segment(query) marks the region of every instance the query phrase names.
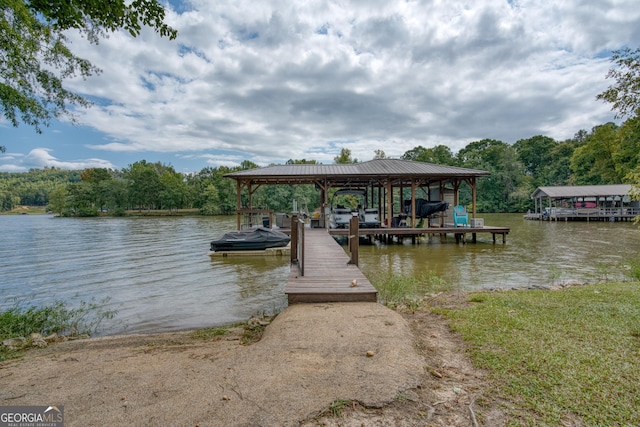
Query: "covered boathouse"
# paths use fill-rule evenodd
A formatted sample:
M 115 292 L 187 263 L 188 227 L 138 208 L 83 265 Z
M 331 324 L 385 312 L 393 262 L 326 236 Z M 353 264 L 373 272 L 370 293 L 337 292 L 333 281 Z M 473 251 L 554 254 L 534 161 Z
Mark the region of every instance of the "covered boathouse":
M 640 215 L 640 202 L 631 200 L 630 193 L 632 186 L 628 184 L 611 185 L 559 186 L 548 186 L 538 187 L 532 194 L 530 198 L 534 199 L 535 207 L 534 211 L 526 214 L 524 219 L 555 221 L 559 220 L 610 221 L 629 221 Z
M 472 233 L 474 242 L 477 231 L 493 233 L 494 244 L 497 233 L 502 235 L 504 244 L 508 228 L 485 227 L 470 223 L 463 228 L 456 228 L 453 216 L 453 207 L 458 204 L 458 191 L 463 184 L 468 184 L 472 192 L 472 207 L 469 213 L 476 218 L 476 179 L 490 174 L 485 171 L 468 169 L 395 159 L 377 159 L 366 162 L 350 164 L 301 164 L 272 166 L 236 172 L 224 176 L 237 181 L 237 229 L 243 228 L 243 219 L 266 214 L 269 219 L 274 212 L 256 209 L 252 205 L 252 195 L 261 185 L 278 185 L 313 184 L 320 193 L 321 208 L 314 212 L 308 225 L 299 221 L 297 212 L 291 215 L 291 271 L 285 291 L 289 303 L 346 302 L 359 301 L 376 302 L 378 292 L 358 267 L 358 236 L 377 236 L 387 240 L 409 236 L 413 239 L 422 234 L 439 234 L 443 239 L 448 232 L 454 234 L 457 242 L 464 239 L 465 233 Z M 330 190 L 355 189 L 364 199 L 365 207 L 373 208 L 379 216 L 377 224 L 371 228 L 359 225 L 360 215 L 350 210 L 349 228 L 330 228 Z M 437 216 L 429 215 L 427 228 L 418 228 L 416 212 L 419 199 L 450 205 L 446 213 L 439 211 Z M 350 258 L 332 236 L 336 234 L 348 235 Z M 249 195 L 247 206 L 242 207 L 242 191 Z M 406 221 L 398 221 L 402 214 Z
M 466 183 L 471 189 L 472 201 L 468 214 L 470 221 L 465 232 L 472 232 L 475 241 L 475 231 L 490 232 L 490 227 L 484 228 L 479 221 L 474 223 L 476 216 L 476 193 L 477 179 L 491 174 L 486 171 L 397 159 L 376 159 L 369 161 L 350 164 L 304 164 L 276 165 L 231 173 L 224 176 L 237 181 L 237 226 L 239 230 L 247 225 L 242 220 L 257 214 L 273 214 L 267 210 L 256 209 L 252 204 L 252 195 L 261 185 L 300 184 L 313 184 L 320 192 L 321 208 L 312 222 L 314 228 L 329 228 L 330 202 L 330 189 L 364 189 L 367 207 L 377 207 L 380 218 L 380 228 L 373 230 L 360 230 L 360 234 L 375 234 L 416 236 L 433 230 L 433 234 L 443 234 L 448 228 L 450 233 L 461 232 L 461 229 L 453 230 L 453 207 L 459 204 L 458 195 L 461 186 Z M 428 219 L 427 228 L 416 228 L 418 223 L 416 212 L 417 203 L 424 200 L 431 201 L 446 201 L 449 205 L 447 211 Z M 248 196 L 248 206 L 242 206 L 241 194 L 244 190 Z M 406 222 L 398 221 L 398 217 L 406 212 Z M 344 233 L 348 230 L 330 230 L 331 234 Z M 496 232 L 502 234 L 503 240 L 508 229 L 501 229 Z

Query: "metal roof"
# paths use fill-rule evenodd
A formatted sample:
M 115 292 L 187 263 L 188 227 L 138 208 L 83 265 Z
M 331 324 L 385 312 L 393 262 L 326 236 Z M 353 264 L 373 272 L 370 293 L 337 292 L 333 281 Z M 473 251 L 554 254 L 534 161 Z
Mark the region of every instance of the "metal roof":
M 626 196 L 630 191 L 632 186 L 629 184 L 617 184 L 615 185 L 598 185 L 576 186 L 547 186 L 539 187 L 532 193 L 531 198 L 554 198 L 559 199 L 564 198 L 587 197 Z
M 415 177 L 440 179 L 477 177 L 491 175 L 487 171 L 397 159 L 377 159 L 366 162 L 349 164 L 307 164 L 277 165 L 235 172 L 223 176 L 238 180 L 251 180 L 267 182 L 313 182 L 314 179 L 325 178 L 336 180 L 370 180 L 374 178 L 410 178 Z

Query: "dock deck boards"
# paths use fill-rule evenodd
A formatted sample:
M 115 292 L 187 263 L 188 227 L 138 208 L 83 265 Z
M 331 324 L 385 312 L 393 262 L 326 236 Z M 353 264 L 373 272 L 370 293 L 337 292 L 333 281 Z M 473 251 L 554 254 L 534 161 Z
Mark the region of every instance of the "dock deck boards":
M 357 266 L 348 264 L 350 259 L 343 249 L 329 234 L 326 229 L 306 229 L 305 234 L 304 276 L 300 276 L 297 265 L 292 265 L 288 283 L 285 289 L 289 304 L 295 303 L 334 302 L 353 302 L 357 301 L 370 302 L 377 302 L 377 291 Z M 353 279 L 357 282 L 357 286 L 352 286 Z
M 387 228 L 383 227 L 379 228 L 360 228 L 358 231 L 360 235 L 412 235 L 435 234 L 456 234 L 479 233 L 493 233 L 498 234 L 509 233 L 510 229 L 506 227 L 487 226 L 479 227 L 455 227 L 451 225 L 447 225 L 443 227 L 415 228 L 407 227 Z M 333 235 L 349 235 L 349 229 L 330 229 L 329 233 Z
M 405 227 L 385 228 L 387 227 L 378 228 L 361 228 L 357 231 L 359 236 L 394 236 L 399 238 L 406 237 L 416 237 L 422 235 L 439 235 L 444 236 L 451 234 L 456 237 L 456 241 L 460 240 L 465 241 L 464 235 L 471 234 L 475 243 L 476 234 L 491 233 L 494 244 L 496 241 L 496 235 L 502 236 L 502 243 L 506 243 L 506 236 L 511 230 L 506 227 L 487 226 L 479 227 L 456 227 L 450 224 L 442 227 L 417 228 Z M 329 229 L 330 235 L 338 235 L 345 236 L 351 232 L 347 229 Z

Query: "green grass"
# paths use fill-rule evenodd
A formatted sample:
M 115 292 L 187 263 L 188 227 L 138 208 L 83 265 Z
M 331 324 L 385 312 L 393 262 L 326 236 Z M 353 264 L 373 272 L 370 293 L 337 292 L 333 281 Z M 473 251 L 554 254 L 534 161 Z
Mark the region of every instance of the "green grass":
M 633 280 L 640 281 L 640 257 L 635 257 L 637 258 L 629 259 L 627 262 L 628 272 L 628 276 Z
M 475 364 L 488 370 L 497 388 L 496 397 L 515 403 L 506 408 L 511 418 L 511 425 L 566 425 L 576 419 L 589 426 L 618 426 L 637 425 L 640 419 L 640 282 L 600 284 L 568 288 L 561 291 L 516 291 L 470 294 L 468 308 L 436 309 L 450 318 L 452 328 L 461 334 L 470 345 L 469 352 Z
M 417 277 L 393 275 L 380 276 L 370 279 L 372 283 L 378 292 L 378 300 L 385 305 L 394 309 L 403 309 L 414 311 L 424 305 L 424 297 L 435 292 L 440 292 L 451 289 L 451 285 L 444 279 L 434 273 L 428 273 Z
M 0 212 L 1 215 L 9 215 L 30 214 L 43 214 L 47 213 L 47 208 L 44 206 L 18 206 L 13 209 L 9 211 L 4 211 Z
M 229 328 L 236 326 L 235 323 L 234 325 L 221 327 L 211 328 L 207 328 L 199 329 L 191 333 L 191 337 L 196 339 L 200 339 L 205 341 L 214 340 L 220 339 L 221 337 L 229 334 Z
M 327 410 L 323 413 L 330 414 L 335 417 L 341 417 L 343 410 L 347 408 L 353 404 L 350 400 L 336 399 L 329 405 Z
M 89 303 L 82 301 L 76 308 L 69 308 L 64 302 L 57 300 L 47 306 L 42 307 L 21 305 L 17 300 L 10 308 L 0 311 L 0 341 L 19 337 L 28 338 L 30 334 L 37 333 L 46 336 L 54 333 L 67 336 L 90 335 L 96 332 L 104 319 L 111 319 L 116 315 L 117 311 L 107 311 L 100 308 L 109 301 L 105 299 L 98 303 L 93 301 Z M 4 346 L 0 346 L 0 361 L 21 354 Z

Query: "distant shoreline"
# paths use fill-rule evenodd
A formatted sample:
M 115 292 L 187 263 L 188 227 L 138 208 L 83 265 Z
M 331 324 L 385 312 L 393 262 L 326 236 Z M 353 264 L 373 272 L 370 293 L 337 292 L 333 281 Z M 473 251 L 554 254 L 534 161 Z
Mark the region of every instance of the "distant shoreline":
M 171 211 L 167 210 L 125 210 L 126 216 L 131 217 L 147 216 L 152 217 L 158 217 L 162 216 L 166 217 L 175 216 L 173 217 L 181 216 L 179 217 L 190 216 L 202 216 L 199 209 L 180 209 Z M 9 211 L 4 211 L 0 212 L 0 215 L 52 215 L 59 216 L 58 214 L 47 210 L 46 206 L 19 206 Z M 100 215 L 100 217 L 113 216 L 109 211 Z

